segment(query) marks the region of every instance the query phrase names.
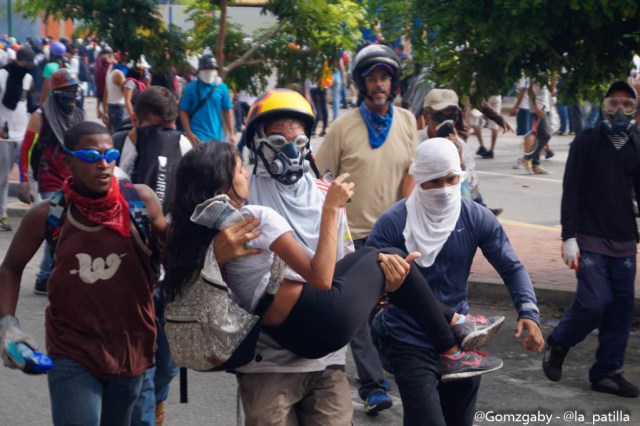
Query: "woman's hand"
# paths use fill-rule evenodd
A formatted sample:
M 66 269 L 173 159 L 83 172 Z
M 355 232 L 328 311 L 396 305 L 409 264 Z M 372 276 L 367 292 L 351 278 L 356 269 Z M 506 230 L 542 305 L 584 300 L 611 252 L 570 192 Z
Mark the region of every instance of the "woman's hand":
M 250 217 L 219 232 L 213 240 L 214 255 L 219 266 L 221 266 L 225 263 L 240 257 L 261 253 L 261 249 L 248 249 L 244 246 L 247 242 L 256 238 L 260 235 L 260 231 L 253 231 L 260 224 L 260 220 L 252 217 Z
M 353 182 L 343 182 L 349 177 L 349 173 L 345 173 L 338 176 L 331 184 L 328 190 L 324 203 L 324 207 L 337 208 L 345 207 L 347 202 L 349 201 L 353 194 L 353 189 L 355 185 Z

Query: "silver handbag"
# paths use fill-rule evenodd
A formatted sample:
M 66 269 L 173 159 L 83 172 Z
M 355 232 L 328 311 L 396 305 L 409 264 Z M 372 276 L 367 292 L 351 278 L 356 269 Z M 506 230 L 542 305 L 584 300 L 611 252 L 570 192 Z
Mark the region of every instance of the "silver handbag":
M 253 359 L 260 326 L 259 320 L 273 299 L 273 295 L 278 291 L 285 269 L 284 261 L 274 255 L 269 282 L 265 293 L 255 313 L 249 313 L 233 301 L 229 295 L 229 289 L 222 276 L 210 246 L 205 257 L 204 266 L 196 280 L 192 283 L 174 300 L 166 305 L 166 320 L 165 329 L 173 359 L 179 366 L 199 371 L 216 371 L 231 370 L 247 363 Z

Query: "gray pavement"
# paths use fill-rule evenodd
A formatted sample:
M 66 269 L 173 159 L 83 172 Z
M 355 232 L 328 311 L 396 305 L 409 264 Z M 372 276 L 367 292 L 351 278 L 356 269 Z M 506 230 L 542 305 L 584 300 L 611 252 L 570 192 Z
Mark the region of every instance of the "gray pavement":
M 541 370 L 541 354 L 525 353 L 512 335 L 515 324 L 515 314 L 506 290 L 479 253 L 472 269 L 470 289 L 471 304 L 474 312 L 508 317 L 507 322 L 495 340 L 486 350 L 492 355 L 502 357 L 505 365 L 501 371 L 484 376 L 477 406 L 477 425 L 508 425 L 531 424 L 572 425 L 602 424 L 613 425 L 640 425 L 640 400 L 623 398 L 592 392 L 587 379 L 587 371 L 592 362 L 597 344 L 597 333 L 592 333 L 585 341 L 569 353 L 562 382 L 548 382 Z M 560 260 L 559 205 L 562 178 L 570 137 L 553 137 L 552 144 L 557 156 L 542 163 L 552 174 L 544 176 L 529 176 L 511 167 L 519 153 L 520 138 L 510 134 L 500 136 L 494 160 L 477 160 L 483 195 L 490 207 L 502 206 L 505 210 L 500 218 L 518 254 L 532 277 L 541 306 L 543 334 L 548 334 L 573 296 L 576 278 Z M 234 376 L 224 373 L 189 373 L 189 404 L 179 404 L 179 383 L 174 380 L 167 405 L 166 425 L 235 425 L 237 417 L 236 390 Z M 0 367 L 0 425 L 51 425 L 46 377 L 28 376 Z M 25 272 L 17 314 L 26 330 L 44 347 L 44 311 L 48 299 L 33 294 L 33 285 L 40 255 L 36 255 Z M 348 356 L 347 374 L 351 383 L 355 425 L 377 424 L 402 425 L 402 407 L 396 387 L 392 391 L 394 406 L 375 417 L 365 416 L 357 392 L 357 382 L 352 361 Z M 627 378 L 640 385 L 640 325 L 637 317 L 629 340 L 625 370 Z M 4 258 L 13 233 L 0 233 L 0 258 Z M 95 118 L 95 106 L 89 98 L 88 108 L 89 118 Z M 15 216 L 26 209 L 12 199 Z M 19 217 L 10 217 L 14 230 L 19 224 Z M 543 414 L 552 416 L 550 420 L 536 421 Z M 473 136 L 469 141 L 474 151 L 477 146 Z M 313 143 L 316 148 L 321 142 L 321 138 L 314 138 Z M 489 135 L 485 130 L 485 142 Z

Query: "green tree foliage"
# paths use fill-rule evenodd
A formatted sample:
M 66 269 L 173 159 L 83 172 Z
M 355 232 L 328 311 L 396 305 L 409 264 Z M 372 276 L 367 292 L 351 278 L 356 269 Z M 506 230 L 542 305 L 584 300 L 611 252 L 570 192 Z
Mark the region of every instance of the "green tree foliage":
M 262 11 L 272 13 L 279 21 L 274 26 L 257 30 L 254 34 L 243 34 L 239 27 L 227 24 L 225 29 L 222 54 L 216 54 L 219 64 L 222 64 L 226 73 L 225 79 L 232 82 L 239 89 L 255 89 L 260 87 L 273 72 L 277 72 L 279 85 L 285 86 L 296 81 L 315 75 L 319 72 L 325 59 L 330 62 L 343 49 L 354 49 L 360 40 L 359 28 L 365 24 L 365 11 L 359 2 L 354 0 L 271 0 Z M 190 45 L 196 51 L 206 46 L 212 49 L 220 44 L 221 19 L 227 14 L 223 11 L 228 2 L 216 0 L 186 0 L 190 18 L 194 24 Z
M 437 84 L 449 84 L 457 90 L 482 96 L 500 92 L 509 87 L 522 71 L 540 80 L 548 80 L 553 73 L 567 72 L 562 76 L 571 97 L 588 96 L 589 91 L 616 78 L 624 78 L 631 65 L 632 54 L 636 52 L 640 43 L 640 3 L 636 0 L 427 0 L 370 0 L 369 11 L 382 11 L 383 31 L 396 36 L 401 33 L 410 36 L 417 60 L 432 68 L 430 75 Z

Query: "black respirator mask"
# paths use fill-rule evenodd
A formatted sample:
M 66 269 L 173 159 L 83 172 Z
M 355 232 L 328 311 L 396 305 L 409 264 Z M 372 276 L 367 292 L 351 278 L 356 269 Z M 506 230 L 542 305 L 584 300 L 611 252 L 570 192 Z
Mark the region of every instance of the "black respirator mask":
M 605 128 L 608 133 L 619 134 L 625 134 L 629 135 L 634 128 L 635 128 L 637 123 L 632 114 L 625 114 L 622 109 L 618 109 L 615 113 L 604 112 L 603 124 Z
M 297 183 L 309 169 L 309 162 L 304 159 L 306 151 L 308 148 L 309 140 L 307 136 L 303 134 L 298 136 L 292 141 L 287 141 L 282 135 L 277 134 L 262 138 L 258 141 L 260 148 L 256 154 L 261 158 L 265 167 L 271 176 L 280 182 L 286 185 L 291 185 Z M 269 149 L 272 153 L 270 161 L 265 155 L 263 146 Z
M 80 98 L 80 92 L 78 86 L 73 86 L 75 87 L 61 89 L 52 91 L 53 96 L 59 108 L 66 114 L 70 114 L 78 103 Z
M 630 135 L 631 131 L 635 128 L 637 123 L 634 117 L 636 110 L 636 104 L 635 99 L 611 97 L 603 100 L 602 109 L 603 107 L 603 124 L 607 132 L 613 134 L 623 134 Z

